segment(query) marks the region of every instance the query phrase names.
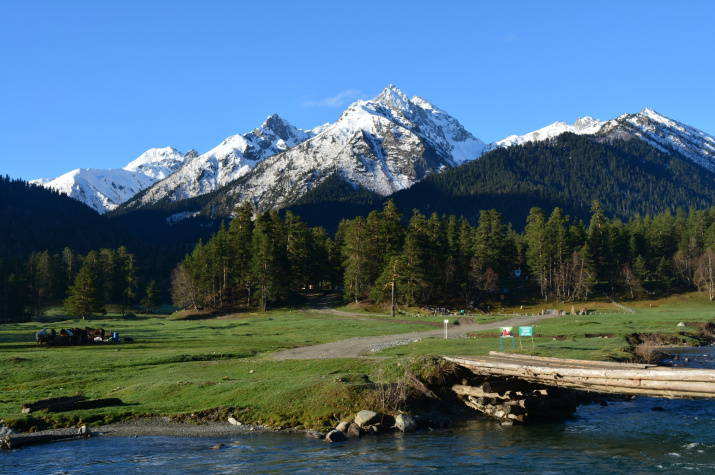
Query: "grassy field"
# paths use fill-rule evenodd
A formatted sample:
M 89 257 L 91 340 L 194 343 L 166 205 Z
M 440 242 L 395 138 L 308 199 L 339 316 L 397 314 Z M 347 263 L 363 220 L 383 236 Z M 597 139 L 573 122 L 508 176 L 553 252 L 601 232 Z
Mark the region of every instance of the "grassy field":
M 516 327 L 514 343 L 509 339 L 502 339 L 503 350 L 523 354 L 581 359 L 621 361 L 631 361 L 634 357 L 625 336 L 635 333 L 655 333 L 676 338 L 682 341 L 682 346 L 701 344 L 699 328 L 693 325 L 684 328 L 676 326 L 679 322 L 700 323 L 715 322 L 715 304 L 695 294 L 691 294 L 657 301 L 629 305 L 636 313 L 625 313 L 610 303 L 596 302 L 586 306 L 592 314 L 583 316 L 569 315 L 552 318 L 534 326 L 533 348 L 531 338 L 524 337 L 520 339 Z M 500 343 L 497 330 L 473 333 L 468 339 L 430 339 L 404 346 L 391 348 L 377 354 L 383 356 L 415 356 L 428 354 L 458 356 L 481 355 L 500 350 Z M 553 308 L 570 311 L 570 304 L 543 308 Z
M 104 423 L 147 414 L 167 415 L 196 413 L 213 410 L 214 416 L 225 418 L 229 410 L 245 423 L 258 423 L 275 427 L 303 427 L 324 428 L 365 408 L 381 409 L 372 384 L 378 380 L 393 381 L 411 364 L 417 373 L 425 368 L 416 366 L 415 358 L 426 355 L 474 355 L 500 349 L 497 331 L 478 332 L 470 338 L 454 339 L 433 338 L 403 346 L 394 347 L 377 354 L 389 358 L 279 361 L 270 357 L 276 350 L 366 336 L 402 333 L 435 329 L 425 322 L 442 322 L 444 317 L 353 317 L 287 309 L 268 312 L 256 312 L 206 319 L 182 319 L 175 316 L 146 316 L 124 319 L 112 314 L 94 320 L 66 321 L 51 313 L 44 323 L 0 324 L 0 420 L 21 428 Z M 534 348 L 530 339 L 515 340 L 517 353 L 587 359 L 632 360 L 625 336 L 634 333 L 656 333 L 675 336 L 687 344 L 698 344 L 699 331 L 695 326 L 677 327 L 678 322 L 713 322 L 715 305 L 694 294 L 638 305 L 636 314 L 615 314 L 617 308 L 599 302 L 588 307 L 601 310 L 599 315 L 556 317 L 535 326 Z M 36 347 L 33 333 L 42 328 L 100 327 L 134 340 L 73 347 Z M 22 404 L 50 397 L 67 396 L 77 393 L 92 399 L 118 397 L 125 404 L 97 409 L 56 413 L 21 414 Z M 480 316 L 474 322 L 494 321 L 499 316 Z M 505 351 L 512 351 L 510 339 L 503 341 Z

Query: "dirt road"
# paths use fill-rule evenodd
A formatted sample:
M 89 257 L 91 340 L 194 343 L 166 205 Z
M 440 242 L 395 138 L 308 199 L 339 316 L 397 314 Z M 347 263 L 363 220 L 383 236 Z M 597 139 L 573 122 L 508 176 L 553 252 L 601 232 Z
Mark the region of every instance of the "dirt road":
M 436 337 L 444 337 L 444 329 L 398 334 L 356 338 L 330 343 L 284 350 L 274 353 L 273 357 L 277 359 L 314 359 L 351 358 L 369 355 L 372 349 L 377 349 L 409 343 L 423 338 Z M 528 326 L 546 319 L 555 317 L 557 315 L 539 315 L 535 316 L 516 317 L 484 324 L 448 325 L 448 338 L 458 338 L 469 332 L 494 329 L 504 326 Z M 359 318 L 366 315 L 357 314 L 331 309 L 321 300 L 308 307 L 318 310 L 322 313 L 328 313 Z

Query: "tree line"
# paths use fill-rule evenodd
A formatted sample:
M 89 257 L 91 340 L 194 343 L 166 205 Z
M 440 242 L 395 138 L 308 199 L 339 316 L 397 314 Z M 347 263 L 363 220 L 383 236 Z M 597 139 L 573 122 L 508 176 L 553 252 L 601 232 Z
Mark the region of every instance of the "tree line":
M 351 220 L 342 219 L 333 238 L 321 227 L 309 227 L 289 210 L 282 219 L 275 210 L 256 214 L 248 203 L 238 208 L 228 228 L 224 226 L 204 244 L 201 240 L 172 273 L 172 295 L 175 305 L 209 310 L 256 305 L 263 309 L 289 298 L 303 289 L 342 288 L 346 301 L 396 302 L 407 307 L 431 304 L 466 307 L 481 305 L 501 293 L 532 292 L 546 300 L 573 301 L 586 299 L 595 291 L 641 298 L 646 292 L 691 289 L 705 290 L 712 301 L 715 297 L 715 209 L 665 212 L 652 216 L 636 216 L 628 221 L 607 217 L 599 203 L 594 200 L 589 223 L 569 217 L 557 206 L 550 214 L 538 207 L 530 209 L 523 232 L 516 232 L 496 210 L 481 211 L 476 227 L 463 218 L 433 214 L 427 217 L 416 209 L 407 220 L 391 199 L 382 209 Z
M 67 247 L 59 254 L 52 254 L 48 251 L 31 253 L 26 260 L 0 260 L 0 277 L 2 281 L 0 292 L 0 308 L 4 322 L 39 319 L 46 314 L 48 306 L 62 299 L 65 315 L 85 317 L 106 313 L 105 306 L 109 302 L 118 305 L 123 316 L 126 308 L 135 304 L 140 271 L 137 265 L 135 256 L 122 246 L 117 249 L 105 248 L 82 255 Z M 153 281 L 147 288 L 147 296 L 141 301 L 151 307 L 158 306 L 159 293 Z

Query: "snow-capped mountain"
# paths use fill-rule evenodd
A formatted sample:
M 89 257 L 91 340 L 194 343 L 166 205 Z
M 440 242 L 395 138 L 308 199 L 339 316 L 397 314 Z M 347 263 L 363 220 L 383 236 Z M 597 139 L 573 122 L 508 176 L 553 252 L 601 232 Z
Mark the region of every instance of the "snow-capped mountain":
M 599 133 L 609 138 L 627 138 L 636 137 L 659 149 L 669 153 L 676 152 L 708 170 L 715 172 L 715 137 L 695 128 L 670 119 L 649 108 L 645 108 L 637 114 L 624 114 L 617 118 L 604 123 Z
M 536 131 L 521 136 L 511 135 L 499 141 L 489 144 L 488 149 L 491 150 L 500 147 L 506 147 L 523 144 L 527 142 L 533 142 L 542 141 L 562 134 L 568 132 L 580 135 L 593 135 L 599 132 L 604 123 L 599 120 L 588 116 L 583 118 L 578 118 L 574 124 L 570 125 L 564 122 L 557 122 Z
M 708 170 L 715 171 L 715 138 L 697 129 L 672 120 L 648 109 L 604 122 L 590 117 L 578 118 L 573 126 L 561 121 L 522 136 L 513 135 L 487 145 L 464 129 L 456 119 L 424 99 L 415 96 L 410 99 L 393 84 L 371 100 L 359 101 L 349 106 L 336 121 L 308 130 L 298 129 L 274 113 L 252 132 L 231 136 L 202 156 L 193 150 L 185 155 L 172 148 L 151 149 L 122 169 L 103 170 L 79 169 L 54 179 L 37 180 L 33 182 L 58 190 L 86 203 L 101 213 L 111 210 L 122 204 L 129 208 L 138 208 L 162 201 L 173 202 L 199 196 L 227 186 L 228 204 L 250 200 L 260 209 L 287 206 L 332 175 L 351 184 L 385 196 L 409 187 L 430 175 L 478 158 L 490 150 L 549 139 L 567 132 L 592 136 L 597 140 L 640 139 L 664 151 L 679 153 Z
M 188 158 L 198 154 L 193 150 L 185 155 L 172 147 L 150 149 L 122 169 L 77 169 L 56 178 L 34 180 L 30 183 L 41 185 L 67 195 L 87 204 L 101 214 L 111 210 L 164 177 L 168 176 L 180 168 Z
M 138 207 L 166 199 L 176 201 L 206 194 L 246 174 L 259 162 L 268 157 L 290 149 L 313 136 L 316 132 L 300 130 L 275 114 L 267 118 L 263 125 L 244 135 L 235 135 L 226 139 L 218 146 L 206 153 L 188 160 L 181 169 L 170 176 L 158 182 L 139 196 L 127 203 L 127 207 Z
M 374 99 L 353 103 L 335 123 L 324 127 L 322 132 L 291 149 L 264 160 L 234 186 L 229 193 L 238 197 L 239 201 L 251 200 L 260 208 L 280 207 L 297 199 L 330 175 L 335 174 L 351 184 L 385 195 L 407 188 L 429 175 L 479 157 L 487 145 L 465 130 L 457 120 L 422 98 L 416 97 L 410 99 L 393 84 Z
M 680 154 L 699 165 L 711 171 L 715 171 L 715 137 L 692 127 L 670 119 L 649 108 L 645 108 L 637 114 L 624 114 L 615 119 L 604 122 L 590 117 L 578 118 L 573 126 L 562 122 L 557 122 L 536 131 L 520 136 L 512 135 L 504 139 L 487 145 L 488 150 L 531 142 L 542 141 L 568 132 L 580 135 L 590 135 L 604 137 L 609 140 L 618 138 L 627 139 L 638 138 L 663 151 L 670 153 L 675 152 Z

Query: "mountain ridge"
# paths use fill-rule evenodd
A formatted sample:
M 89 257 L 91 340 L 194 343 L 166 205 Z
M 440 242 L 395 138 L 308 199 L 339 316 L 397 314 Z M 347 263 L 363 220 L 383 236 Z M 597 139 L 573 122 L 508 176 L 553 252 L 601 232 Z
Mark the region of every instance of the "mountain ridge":
M 296 128 L 276 114 L 269 116 L 261 126 L 248 133 L 232 135 L 204 155 L 191 151 L 185 155 L 171 148 L 149 150 L 121 170 L 76 170 L 55 179 L 33 181 L 65 193 L 87 203 L 101 213 L 119 208 L 129 210 L 167 202 L 176 202 L 215 192 L 224 187 L 229 189 L 224 205 L 231 206 L 249 200 L 259 209 L 281 208 L 291 205 L 329 176 L 337 176 L 350 184 L 385 196 L 409 188 L 426 177 L 480 158 L 487 152 L 501 148 L 553 139 L 565 133 L 594 136 L 601 140 L 638 138 L 663 151 L 680 154 L 709 171 L 715 171 L 715 138 L 695 128 L 670 119 L 647 107 L 637 114 L 623 114 L 617 118 L 603 121 L 589 117 L 578 118 L 573 125 L 557 122 L 522 136 L 512 135 L 488 145 L 470 133 L 452 116 L 419 96 L 409 97 L 392 83 L 372 100 L 359 100 L 348 107 L 335 122 L 305 130 Z M 162 156 L 158 151 L 172 150 L 182 158 Z

